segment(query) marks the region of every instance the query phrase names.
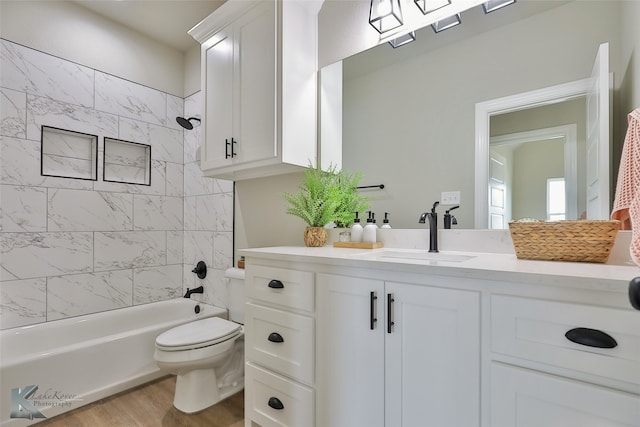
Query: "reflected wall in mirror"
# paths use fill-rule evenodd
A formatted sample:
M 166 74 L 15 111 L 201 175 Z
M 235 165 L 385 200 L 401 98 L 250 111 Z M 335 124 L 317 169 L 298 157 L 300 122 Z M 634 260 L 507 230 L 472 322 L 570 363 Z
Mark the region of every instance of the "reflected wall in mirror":
M 343 165 L 349 171 L 363 171 L 362 185 L 385 184 L 385 190 L 366 190 L 372 198 L 372 210 L 380 216 L 390 211 L 391 225 L 396 228 L 419 228 L 418 219 L 446 191 L 460 191 L 461 199 L 460 208 L 455 211 L 459 228 L 488 228 L 487 222 L 475 224 L 475 105 L 480 102 L 587 78 L 590 74 L 595 54 L 602 40 L 608 40 L 614 53 L 620 43 L 620 8 L 607 1 L 537 2 L 523 1 L 486 16 L 479 7 L 462 13 L 463 24 L 435 35 L 430 28 L 418 30 L 415 41 L 396 50 L 384 44 L 343 61 Z M 444 211 L 453 206 L 439 206 L 441 228 Z M 531 14 L 524 14 L 521 8 L 532 8 Z M 572 31 L 567 31 L 567 22 L 572 22 Z M 616 62 L 612 60 L 614 74 Z
M 489 229 L 507 229 L 509 220 L 522 218 L 553 219 L 576 219 L 586 216 L 586 186 L 585 182 L 586 156 L 585 142 L 586 114 L 585 96 L 545 106 L 535 107 L 514 112 L 494 115 L 490 119 L 489 168 Z M 562 184 L 561 194 L 556 194 L 556 187 Z

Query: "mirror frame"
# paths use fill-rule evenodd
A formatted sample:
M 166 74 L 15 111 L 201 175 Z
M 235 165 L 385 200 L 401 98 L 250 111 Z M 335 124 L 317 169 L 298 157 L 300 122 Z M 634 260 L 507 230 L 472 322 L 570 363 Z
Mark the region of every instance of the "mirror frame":
M 474 229 L 489 229 L 488 206 L 489 200 L 488 187 L 489 165 L 490 119 L 494 115 L 512 112 L 556 103 L 587 95 L 590 87 L 590 77 L 580 80 L 504 97 L 482 102 L 476 103 L 475 120 L 475 190 Z

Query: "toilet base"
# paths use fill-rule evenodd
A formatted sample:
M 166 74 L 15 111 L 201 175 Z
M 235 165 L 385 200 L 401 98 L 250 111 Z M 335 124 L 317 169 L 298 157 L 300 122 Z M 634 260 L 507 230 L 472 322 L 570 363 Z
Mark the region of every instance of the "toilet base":
M 244 384 L 243 377 L 233 383 L 222 387 L 216 387 L 217 381 L 216 375 L 214 369 L 199 369 L 189 371 L 182 375 L 177 375 L 176 386 L 173 403 L 174 407 L 180 411 L 188 414 L 198 412 L 207 408 L 236 393 L 244 388 Z
M 186 413 L 193 413 L 204 409 L 214 404 L 220 400 L 220 394 L 218 389 L 215 385 L 217 381 L 215 371 L 212 367 L 208 369 L 198 369 L 177 375 L 176 386 L 173 405 L 179 410 Z

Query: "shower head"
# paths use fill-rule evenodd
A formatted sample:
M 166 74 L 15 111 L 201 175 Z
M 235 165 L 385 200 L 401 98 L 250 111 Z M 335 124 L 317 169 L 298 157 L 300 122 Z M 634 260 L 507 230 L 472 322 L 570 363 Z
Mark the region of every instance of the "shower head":
M 182 117 L 176 117 L 176 119 L 177 123 L 185 129 L 187 130 L 191 130 L 193 129 L 193 125 L 190 120 L 195 120 L 199 122 L 201 122 L 200 118 L 195 117 L 191 117 L 187 119 L 186 119 Z

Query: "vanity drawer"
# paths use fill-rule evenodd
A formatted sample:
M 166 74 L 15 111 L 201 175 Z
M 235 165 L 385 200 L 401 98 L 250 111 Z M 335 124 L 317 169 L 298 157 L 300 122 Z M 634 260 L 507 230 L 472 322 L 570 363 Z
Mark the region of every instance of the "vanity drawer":
M 492 427 L 557 426 L 569 427 L 580 426 L 640 426 L 640 396 L 617 391 L 577 381 L 529 370 L 496 363 L 491 363 L 491 374 L 490 414 Z
M 608 308 L 495 295 L 491 299 L 491 348 L 493 352 L 516 357 L 557 367 L 609 378 L 640 386 L 640 316 L 637 312 Z M 614 348 L 600 348 L 577 343 L 568 339 L 564 334 L 576 328 L 585 328 L 604 332 L 613 338 L 617 344 Z
M 314 350 L 314 322 L 312 318 L 258 305 L 247 303 L 245 313 L 246 352 L 246 359 L 307 384 L 313 384 L 314 376 L 313 360 Z
M 245 416 L 263 427 L 277 426 L 306 427 L 314 427 L 314 395 L 313 390 L 260 368 L 247 362 L 245 372 Z
M 312 312 L 314 309 L 314 286 L 313 273 L 309 272 L 270 267 L 262 266 L 253 266 L 249 265 L 246 270 L 246 288 L 247 298 L 254 299 L 294 309 Z

